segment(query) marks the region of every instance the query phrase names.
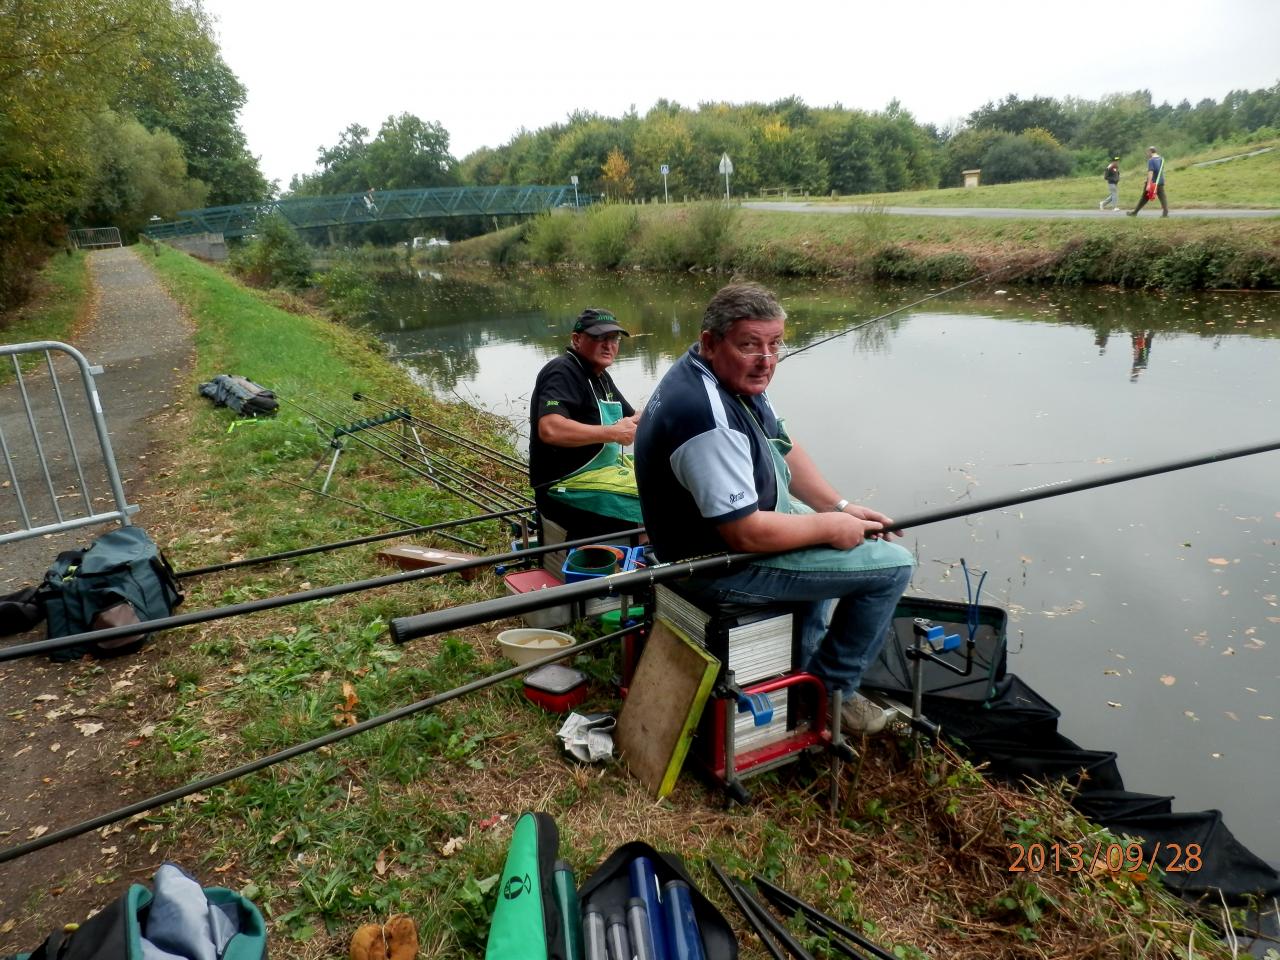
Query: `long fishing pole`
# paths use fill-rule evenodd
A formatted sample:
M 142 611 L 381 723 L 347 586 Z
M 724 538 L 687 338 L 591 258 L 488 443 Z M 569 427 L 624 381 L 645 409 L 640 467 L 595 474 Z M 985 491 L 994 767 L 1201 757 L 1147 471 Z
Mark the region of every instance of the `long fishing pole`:
M 379 510 L 357 501 L 342 497 L 310 487 L 300 482 L 283 477 L 275 477 L 277 481 L 293 486 L 312 494 L 363 510 L 374 515 L 395 521 L 399 523 L 414 524 L 413 520 Z M 441 532 L 440 536 L 473 549 L 484 549 L 483 545 L 455 535 Z
M 529 512 L 527 508 L 511 508 L 511 509 L 429 524 L 408 527 L 384 533 L 374 534 L 266 555 L 246 558 L 184 570 L 175 574 L 178 580 L 226 570 L 281 561 L 318 553 L 424 533 L 436 532 L 448 528 L 501 519 Z
M 411 416 L 412 422 L 433 433 L 448 439 L 458 445 L 502 462 L 513 469 L 522 472 L 527 471 L 528 467 L 527 463 L 512 455 L 481 443 L 419 417 Z M 367 402 L 385 410 L 395 409 L 390 403 L 373 398 L 358 392 L 353 394 L 353 400 Z
M 555 544 L 542 545 L 369 579 L 322 587 L 279 596 L 259 599 L 202 611 L 195 611 L 137 623 L 0 648 L 0 663 L 46 653 L 92 641 L 104 641 L 124 636 L 158 632 L 367 590 L 542 556 L 548 553 L 639 536 L 644 528 L 628 528 L 605 536 L 587 537 Z
M 884 320 L 934 299 L 956 291 L 975 283 L 992 278 L 1010 268 L 1010 264 L 1006 264 L 994 270 L 924 297 L 916 301 L 807 344 L 797 349 L 788 351 L 779 361 L 785 360 L 862 328 Z
M 559 650 L 529 663 L 516 666 L 353 725 L 336 730 L 234 768 L 136 802 L 110 812 L 0 851 L 1 864 L 63 841 L 146 812 L 319 749 L 398 720 L 406 718 L 562 659 L 582 653 L 634 631 L 635 626 L 627 626 L 606 635 Z
M 373 434 L 380 442 L 389 446 L 404 460 L 410 458 L 423 460 L 429 470 L 435 465 L 446 471 L 454 480 L 486 488 L 490 492 L 516 503 L 530 500 L 527 494 L 514 490 L 476 470 L 438 452 L 429 450 L 421 441 L 412 425 L 412 417 L 400 416 L 397 422 L 409 424 L 414 431 L 414 443 L 410 443 L 404 435 L 385 429 L 379 429 Z M 351 422 L 351 412 L 335 402 L 309 395 L 308 400 L 313 401 L 329 412 L 330 417 L 339 415 Z M 374 427 L 389 428 L 395 421 L 387 421 Z M 406 412 L 401 408 L 395 408 L 392 414 L 402 414 Z M 384 455 L 392 456 L 384 450 Z
M 1011 494 L 927 512 L 894 521 L 884 532 L 893 532 L 1103 486 L 1280 449 L 1280 440 L 1247 446 L 1220 450 L 1190 458 L 1115 472 L 1090 479 L 1050 481 Z M 618 593 L 635 593 L 641 587 L 696 574 L 709 574 L 734 568 L 769 555 L 760 553 L 725 553 L 675 562 L 658 564 L 634 572 L 620 573 L 552 588 L 559 603 L 570 603 Z M 402 643 L 422 637 L 521 614 L 545 605 L 540 596 L 546 591 L 535 591 L 525 594 L 487 600 L 464 606 L 393 619 L 388 627 L 393 641 Z

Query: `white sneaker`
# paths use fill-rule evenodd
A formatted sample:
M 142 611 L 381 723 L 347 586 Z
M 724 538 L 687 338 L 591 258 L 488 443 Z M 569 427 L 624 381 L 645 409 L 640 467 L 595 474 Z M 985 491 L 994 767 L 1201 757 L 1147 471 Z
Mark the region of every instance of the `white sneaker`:
M 861 695 L 855 693 L 845 698 L 841 706 L 841 721 L 843 730 L 847 733 L 859 735 L 873 735 L 882 731 L 888 722 L 891 712 L 875 704 Z

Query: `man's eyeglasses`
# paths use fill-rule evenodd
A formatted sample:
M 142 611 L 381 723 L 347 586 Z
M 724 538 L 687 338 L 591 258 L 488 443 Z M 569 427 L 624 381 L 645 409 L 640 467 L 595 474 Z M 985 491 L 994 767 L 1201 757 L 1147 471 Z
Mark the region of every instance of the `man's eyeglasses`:
M 763 360 L 768 361 L 778 361 L 785 356 L 788 348 L 783 341 L 772 342 L 764 346 L 764 352 L 759 351 L 759 344 L 751 344 L 746 347 L 740 346 L 729 341 L 724 341 L 730 344 L 737 353 L 745 359 L 755 362 Z
M 587 333 L 587 335 L 594 341 L 598 343 L 610 343 L 617 344 L 621 342 L 623 336 L 621 332 L 613 332 L 599 335 Z

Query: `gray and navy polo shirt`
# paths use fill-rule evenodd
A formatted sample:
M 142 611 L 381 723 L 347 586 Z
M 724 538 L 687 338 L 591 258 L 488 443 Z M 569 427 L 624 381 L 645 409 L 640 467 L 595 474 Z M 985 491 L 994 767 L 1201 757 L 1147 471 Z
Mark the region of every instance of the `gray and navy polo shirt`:
M 789 449 L 789 440 L 766 395 L 745 396 L 728 393 L 701 357 L 696 343 L 668 370 L 648 402 L 638 428 L 635 445 L 637 480 L 646 530 L 658 559 L 666 562 L 729 550 L 716 526 L 756 511 L 776 509 L 777 485 L 772 458 L 763 436 L 751 421 L 752 414 L 768 437 L 781 440 Z

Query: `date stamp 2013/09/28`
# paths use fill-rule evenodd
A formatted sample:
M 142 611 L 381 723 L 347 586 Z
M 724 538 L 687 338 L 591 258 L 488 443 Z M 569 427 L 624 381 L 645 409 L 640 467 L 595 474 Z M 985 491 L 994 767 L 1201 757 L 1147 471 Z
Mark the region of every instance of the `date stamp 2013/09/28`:
M 1011 862 L 1007 869 L 1011 872 L 1072 872 L 1151 873 L 1155 868 L 1163 851 L 1168 861 L 1161 864 L 1166 873 L 1186 872 L 1195 873 L 1204 867 L 1200 844 L 1155 843 L 1149 857 L 1138 843 L 1123 844 L 1115 843 L 1035 843 L 1027 844 L 1010 843 Z

